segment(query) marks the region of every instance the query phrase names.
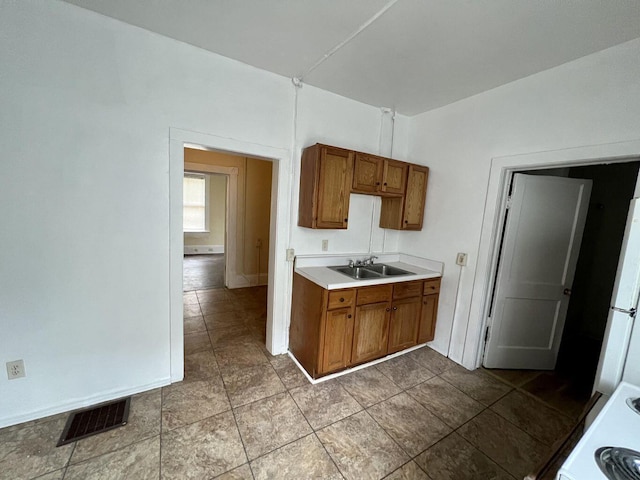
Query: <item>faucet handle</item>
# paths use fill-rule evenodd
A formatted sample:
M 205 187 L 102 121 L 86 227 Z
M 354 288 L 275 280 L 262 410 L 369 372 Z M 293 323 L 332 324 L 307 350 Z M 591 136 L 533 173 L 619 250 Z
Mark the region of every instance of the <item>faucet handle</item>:
M 377 257 L 379 256 L 376 256 L 372 255 L 369 260 L 369 262 L 372 266 L 374 264 L 374 260 L 379 258 Z
M 354 266 L 354 261 L 350 259 L 348 263 L 348 266 L 351 268 L 355 267 Z

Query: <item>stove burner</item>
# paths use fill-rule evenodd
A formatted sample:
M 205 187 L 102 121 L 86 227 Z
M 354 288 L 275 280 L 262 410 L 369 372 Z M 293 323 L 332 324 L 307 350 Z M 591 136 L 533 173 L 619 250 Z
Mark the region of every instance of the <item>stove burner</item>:
M 626 401 L 627 405 L 636 413 L 640 414 L 640 397 L 634 398 L 629 397 Z
M 614 447 L 602 447 L 595 451 L 595 459 L 597 464 L 608 480 L 640 480 L 640 452 L 624 448 Z

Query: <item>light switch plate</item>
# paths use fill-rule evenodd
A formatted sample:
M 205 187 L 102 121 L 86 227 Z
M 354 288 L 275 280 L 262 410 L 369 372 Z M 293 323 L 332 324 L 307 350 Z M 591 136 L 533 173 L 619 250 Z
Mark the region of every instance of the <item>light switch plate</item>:
M 295 255 L 295 250 L 291 248 L 290 248 L 286 250 L 286 259 L 289 263 L 290 262 L 294 261 Z
M 328 251 L 329 240 L 328 239 L 324 239 L 323 241 L 322 239 L 322 251 Z
M 467 254 L 465 253 L 458 253 L 456 259 L 456 264 L 460 266 L 466 266 L 467 262 Z

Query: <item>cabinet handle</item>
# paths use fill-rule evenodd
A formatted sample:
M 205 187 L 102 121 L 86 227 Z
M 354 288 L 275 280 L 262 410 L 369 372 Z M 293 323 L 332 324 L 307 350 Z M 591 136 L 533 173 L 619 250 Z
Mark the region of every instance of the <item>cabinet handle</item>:
M 397 309 L 396 305 L 395 307 L 394 305 L 393 310 L 396 311 Z
M 387 186 L 387 182 L 384 182 L 383 185 L 386 186 Z
M 350 314 L 348 314 L 347 318 L 352 318 L 352 315 Z
M 344 221 L 346 224 L 348 222 L 348 218 L 345 218 Z
M 380 186 L 380 182 L 376 182 L 377 187 L 379 184 Z
M 342 296 L 339 300 L 340 302 L 344 302 L 345 300 Z
M 390 308 L 386 308 L 386 310 L 388 313 L 391 309 Z

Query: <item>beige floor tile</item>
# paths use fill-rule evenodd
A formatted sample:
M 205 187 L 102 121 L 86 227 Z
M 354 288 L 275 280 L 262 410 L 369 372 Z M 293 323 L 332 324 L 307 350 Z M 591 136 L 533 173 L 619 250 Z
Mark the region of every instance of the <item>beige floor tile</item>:
M 280 355 L 276 357 L 272 357 L 271 363 L 283 383 L 287 389 L 292 389 L 300 386 L 309 385 L 309 382 L 305 376 L 289 356 L 285 354 L 286 355 Z
M 355 372 L 339 377 L 339 381 L 348 392 L 365 408 L 400 393 L 401 389 L 388 378 L 375 368 L 366 368 Z
M 543 372 L 538 370 L 519 370 L 497 369 L 489 369 L 481 368 L 484 372 L 493 376 L 504 382 L 505 382 L 515 387 L 518 387 L 532 380 Z
M 434 377 L 408 390 L 407 393 L 442 420 L 452 428 L 456 428 L 463 424 L 483 410 L 483 405 L 473 399 L 438 377 Z
M 413 359 L 407 355 L 403 355 L 375 365 L 377 369 L 402 389 L 406 389 L 414 386 L 435 376 L 434 373 L 419 364 Z
M 437 442 L 453 430 L 406 393 L 402 393 L 371 407 L 367 410 L 377 422 L 412 458 Z
M 168 431 L 195 422 L 231 409 L 222 381 L 218 378 L 213 380 L 177 383 L 163 388 L 162 421 L 162 431 Z
M 90 458 L 121 449 L 126 446 L 158 435 L 160 431 L 161 403 L 161 389 L 156 389 L 150 392 L 134 395 L 131 400 L 129 417 L 127 425 L 77 441 L 77 443 L 70 461 L 71 464 L 79 463 Z
M 211 478 L 233 469 L 247 462 L 245 454 L 233 415 L 228 411 L 187 426 L 163 433 L 162 448 L 162 479 L 167 480 L 171 479 L 184 480 Z
M 235 325 L 237 326 L 221 327 L 209 329 L 209 337 L 214 350 L 228 347 L 232 345 L 247 343 L 258 343 L 255 334 L 250 328 L 245 325 Z
M 34 422 L 22 427 L 11 427 L 0 430 L 0 477 L 8 479 L 27 479 L 58 470 L 66 465 L 71 455 L 73 448 L 73 443 L 56 448 L 56 444 L 62 432 L 66 422 L 66 416 L 56 416 L 53 420 L 42 422 Z
M 183 304 L 186 305 L 192 305 L 199 304 L 198 298 L 197 297 L 196 292 L 189 292 L 183 294 Z
M 250 463 L 256 480 L 270 480 L 274 479 L 283 480 L 319 479 L 338 480 L 343 478 L 333 462 L 315 435 L 311 434 L 257 459 Z
M 212 288 L 214 289 L 198 290 L 195 293 L 199 302 L 204 303 L 208 303 L 218 301 L 225 301 L 229 300 L 229 295 L 227 289 L 223 288 Z
M 208 351 L 212 349 L 211 341 L 210 341 L 208 333 L 206 332 L 189 333 L 184 335 L 184 354 L 187 355 L 203 351 Z
M 513 388 L 485 373 L 480 369 L 471 371 L 461 366 L 457 365 L 441 374 L 440 377 L 479 402 L 485 405 L 490 405 L 513 389 Z
M 314 429 L 319 429 L 362 410 L 360 405 L 342 386 L 337 380 L 330 380 L 314 385 L 311 384 L 293 389 L 290 392 L 296 403 Z
M 192 317 L 184 318 L 184 333 L 186 334 L 202 332 L 206 332 L 207 328 L 202 316 L 196 316 Z
M 253 343 L 241 344 L 215 349 L 215 355 L 221 372 L 225 372 L 261 365 L 269 364 L 268 359 L 259 346 Z
M 430 348 L 426 346 L 406 354 L 408 356 L 425 368 L 438 375 L 453 367 L 457 364 L 448 358 L 442 355 Z
M 241 306 L 234 301 L 228 300 L 215 300 L 217 301 L 205 302 L 200 302 L 200 308 L 203 315 L 209 315 L 215 313 L 219 313 L 228 312 L 241 309 Z
M 243 405 L 268 397 L 286 390 L 272 366 L 268 364 L 249 367 L 239 370 L 232 370 L 228 372 L 221 372 L 229 398 L 233 407 L 237 407 Z
M 507 471 L 518 478 L 522 478 L 533 470 L 548 452 L 548 448 L 500 416 L 489 410 L 486 410 L 458 429 L 458 433 Z
M 241 310 L 234 310 L 236 311 L 223 312 L 208 314 L 203 318 L 208 329 L 212 331 L 219 328 L 240 327 L 246 327 L 246 313 Z
M 413 461 L 411 461 L 404 465 L 400 468 L 396 470 L 386 477 L 384 476 L 385 480 L 429 480 L 429 478 L 424 471 L 422 471 L 418 465 Z
M 249 460 L 251 460 L 304 436 L 312 432 L 311 428 L 298 408 L 288 393 L 282 393 L 235 409 L 235 415 L 238 426 Z
M 327 450 L 345 478 L 350 479 L 373 478 L 381 478 L 397 469 L 410 459 L 376 422 L 371 417 L 368 413 L 363 411 L 335 423 L 316 432 L 318 437 Z
M 219 378 L 220 374 L 216 359 L 213 350 L 206 350 L 185 356 L 185 373 L 184 382 L 208 380 L 212 380 Z
M 217 480 L 254 480 L 252 472 L 248 464 L 244 464 L 217 477 L 214 478 Z
M 574 423 L 572 419 L 547 406 L 541 402 L 519 391 L 514 390 L 494 404 L 491 408 L 492 410 L 544 444 L 551 446 L 569 432 Z
M 515 480 L 512 476 L 481 452 L 454 432 L 415 458 L 416 463 L 434 480 Z
M 115 480 L 124 479 L 155 480 L 159 478 L 160 458 L 160 436 L 152 438 L 130 445 L 125 448 L 93 458 L 83 462 L 69 466 L 64 477 L 67 480 Z
M 184 304 L 183 309 L 183 317 L 185 318 L 202 316 L 202 311 L 201 311 L 199 303 L 194 303 L 192 304 Z

